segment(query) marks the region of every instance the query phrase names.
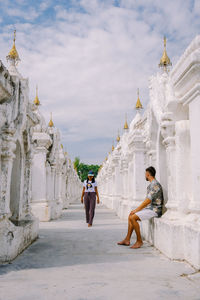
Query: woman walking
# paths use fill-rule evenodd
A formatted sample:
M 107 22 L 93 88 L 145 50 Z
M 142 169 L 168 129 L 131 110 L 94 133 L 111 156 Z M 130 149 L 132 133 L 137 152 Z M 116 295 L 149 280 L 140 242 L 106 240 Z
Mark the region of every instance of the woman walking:
M 100 203 L 99 198 L 98 190 L 97 188 L 97 184 L 94 177 L 94 174 L 91 170 L 88 174 L 88 176 L 87 180 L 84 181 L 82 194 L 81 199 L 81 203 L 83 203 L 83 197 L 84 199 L 85 208 L 86 218 L 86 223 L 88 223 L 88 227 L 91 227 L 92 225 L 95 212 L 96 200 L 96 196 L 98 205 Z

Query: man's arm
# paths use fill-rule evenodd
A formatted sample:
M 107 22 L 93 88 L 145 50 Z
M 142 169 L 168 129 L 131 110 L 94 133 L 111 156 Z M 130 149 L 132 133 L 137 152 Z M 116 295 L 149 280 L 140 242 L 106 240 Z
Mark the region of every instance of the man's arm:
M 81 203 L 83 203 L 83 199 L 85 191 L 85 187 L 83 187 L 81 199 Z
M 146 198 L 137 208 L 130 212 L 132 213 L 130 213 L 131 215 L 134 214 L 148 206 L 151 202 L 152 201 L 148 198 Z

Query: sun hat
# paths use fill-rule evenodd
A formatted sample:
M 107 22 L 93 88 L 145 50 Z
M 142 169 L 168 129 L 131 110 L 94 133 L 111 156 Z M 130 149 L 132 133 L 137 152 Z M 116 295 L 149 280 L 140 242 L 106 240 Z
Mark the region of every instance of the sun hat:
M 89 171 L 88 174 L 88 176 L 94 176 L 94 172 L 93 171 Z

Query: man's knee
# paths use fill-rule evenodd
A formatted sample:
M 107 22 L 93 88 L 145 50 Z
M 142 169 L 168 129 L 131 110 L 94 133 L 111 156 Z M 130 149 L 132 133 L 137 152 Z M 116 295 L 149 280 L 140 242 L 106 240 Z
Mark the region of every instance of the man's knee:
M 131 214 L 130 212 L 129 216 L 129 220 L 130 218 L 131 220 L 135 218 L 136 215 L 135 214 Z
M 139 219 L 137 215 L 135 214 L 129 214 L 129 220 L 136 221 Z

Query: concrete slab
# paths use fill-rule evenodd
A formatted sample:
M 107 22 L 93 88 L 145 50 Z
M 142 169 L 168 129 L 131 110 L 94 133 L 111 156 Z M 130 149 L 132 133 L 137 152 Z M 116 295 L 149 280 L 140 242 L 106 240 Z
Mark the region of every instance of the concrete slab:
M 12 263 L 0 267 L 0 300 L 52 300 L 56 299 L 63 300 L 104 300 L 139 299 L 143 300 L 172 299 L 185 299 L 200 300 L 200 278 L 193 268 L 184 262 L 171 261 L 147 243 L 141 249 L 133 250 L 128 247 L 119 246 L 115 243 L 123 238 L 126 231 L 127 224 L 116 216 L 114 212 L 101 206 L 98 207 L 93 228 L 88 228 L 85 222 L 83 206 L 75 205 L 64 211 L 62 216 L 59 220 L 40 224 L 40 238 Z

